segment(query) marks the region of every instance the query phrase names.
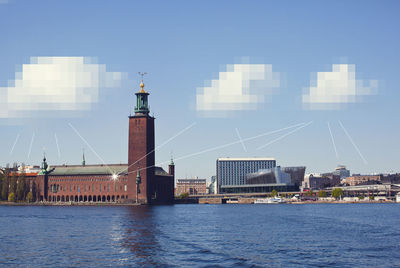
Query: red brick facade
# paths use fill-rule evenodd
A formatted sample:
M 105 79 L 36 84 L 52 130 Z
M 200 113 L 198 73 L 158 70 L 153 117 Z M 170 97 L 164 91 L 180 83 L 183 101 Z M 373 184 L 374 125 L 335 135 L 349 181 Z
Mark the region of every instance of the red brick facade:
M 147 115 L 136 115 L 129 118 L 129 139 L 128 162 L 128 185 L 130 198 L 136 198 L 136 179 L 138 170 L 141 178 L 141 182 L 139 185 L 139 191 L 138 198 L 141 203 L 148 203 L 151 198 L 150 187 L 151 180 L 154 176 L 154 166 L 155 162 L 154 143 L 155 138 L 154 129 L 154 118 Z
M 187 193 L 191 195 L 203 194 L 207 194 L 206 179 L 179 179 L 176 186 L 176 195 L 181 195 L 179 194 Z
M 87 176 L 73 176 L 73 178 L 66 176 L 48 176 L 48 201 L 83 201 L 100 201 L 104 202 L 117 201 L 123 201 L 128 199 L 127 184 L 127 176 L 121 176 L 115 181 L 109 178 L 111 176 L 97 175 L 91 175 Z
M 174 199 L 174 165 L 172 161 L 168 173 L 159 167 L 155 167 L 155 137 L 154 118 L 149 115 L 147 100 L 148 93 L 143 90 L 144 85 L 142 82 L 140 92 L 136 93 L 137 99 L 137 106 L 135 109 L 135 115 L 129 117 L 128 163 L 129 164 L 111 165 L 85 165 L 84 161 L 81 166 L 56 166 L 48 167 L 45 157 L 42 164 L 42 170 L 36 178 L 36 200 L 42 201 L 59 202 L 138 202 L 143 204 L 154 203 L 172 203 Z M 137 184 L 137 177 L 140 177 L 139 184 Z

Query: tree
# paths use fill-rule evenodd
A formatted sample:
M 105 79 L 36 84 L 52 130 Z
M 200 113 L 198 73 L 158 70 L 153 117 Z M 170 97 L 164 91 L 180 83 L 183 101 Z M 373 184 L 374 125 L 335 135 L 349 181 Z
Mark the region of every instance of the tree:
M 25 174 L 23 170 L 18 178 L 17 183 L 16 196 L 17 200 L 22 201 L 24 201 L 26 197 L 26 188 Z
M 327 197 L 327 195 L 326 191 L 322 190 L 318 192 L 318 196 L 322 198 Z
M 374 195 L 370 195 L 369 198 L 369 200 L 374 200 L 374 198 L 375 200 Z
M 7 169 L 6 167 L 5 172 L 3 178 L 1 193 L 1 200 L 7 201 L 8 200 L 9 190 L 10 179 L 9 174 L 10 171 L 7 164 Z
M 10 180 L 9 194 L 10 193 L 14 193 L 14 195 L 15 195 L 17 188 L 17 177 L 16 172 L 14 169 Z
M 332 197 L 336 198 L 336 199 L 340 198 L 343 194 L 343 190 L 340 188 L 334 188 L 332 191 Z
M 8 197 L 8 201 L 11 202 L 15 202 L 15 194 L 12 192 L 11 192 Z
M 182 193 L 177 197 L 180 199 L 187 199 L 189 197 L 189 193 L 185 192 L 186 193 Z
M 271 192 L 271 196 L 274 197 L 278 195 L 278 193 L 274 188 Z
M 359 200 L 363 200 L 364 198 L 364 196 L 363 195 L 359 195 L 358 198 Z
M 36 185 L 35 181 L 32 181 L 32 187 L 31 191 L 33 196 L 33 202 L 37 201 L 36 200 L 37 192 Z
M 31 202 L 33 202 L 33 196 L 32 192 L 30 192 L 27 194 L 26 201 L 30 203 Z
M 315 193 L 311 190 L 308 191 L 304 194 L 309 197 L 312 197 L 314 194 Z
M 4 176 L 5 178 L 4 173 L 0 173 L 0 200 L 2 200 L 1 192 L 2 190 L 2 186 L 4 182 Z

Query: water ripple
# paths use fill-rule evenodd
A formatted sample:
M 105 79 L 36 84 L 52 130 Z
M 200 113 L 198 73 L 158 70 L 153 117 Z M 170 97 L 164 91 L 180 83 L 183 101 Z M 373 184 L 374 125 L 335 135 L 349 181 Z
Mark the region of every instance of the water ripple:
M 132 267 L 136 266 L 149 267 L 324 267 L 400 267 L 400 212 L 398 204 L 343 205 L 339 204 L 313 205 L 315 204 L 297 206 L 211 205 L 192 205 L 124 207 L 48 207 L 0 206 L 0 266 L 24 267 L 28 266 L 53 267 L 65 266 L 70 267 Z

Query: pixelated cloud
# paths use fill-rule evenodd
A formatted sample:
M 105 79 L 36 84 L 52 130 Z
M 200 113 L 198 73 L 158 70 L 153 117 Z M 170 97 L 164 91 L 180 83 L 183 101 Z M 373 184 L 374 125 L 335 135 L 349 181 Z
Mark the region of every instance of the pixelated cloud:
M 196 110 L 202 115 L 208 117 L 225 117 L 231 115 L 234 111 L 251 110 L 258 109 L 265 101 L 270 96 L 280 87 L 280 73 L 272 71 L 272 65 L 266 64 L 227 64 L 225 72 L 220 72 L 218 80 L 211 80 L 210 86 L 201 87 L 197 89 L 196 102 Z
M 332 64 L 332 72 L 318 72 L 316 75 L 316 80 L 311 80 L 311 86 L 305 89 L 302 96 L 303 104 L 303 108 L 314 110 L 335 110 L 343 108 L 346 104 L 351 103 L 362 102 L 364 96 L 376 94 L 378 84 L 378 80 L 373 80 L 365 81 L 356 79 L 355 64 Z
M 116 72 L 107 72 L 105 64 L 96 64 L 94 58 L 86 57 L 31 57 L 29 64 L 23 64 L 21 72 L 17 72 L 15 76 L 15 81 L 9 81 L 9 87 L 0 87 L 0 118 L 28 118 L 33 117 L 38 114 L 52 116 L 58 115 L 63 116 L 75 116 L 77 112 L 91 109 L 93 103 L 98 102 L 99 96 L 99 89 L 103 87 L 118 87 L 122 78 L 122 73 Z M 50 113 L 42 113 L 45 111 L 50 111 Z

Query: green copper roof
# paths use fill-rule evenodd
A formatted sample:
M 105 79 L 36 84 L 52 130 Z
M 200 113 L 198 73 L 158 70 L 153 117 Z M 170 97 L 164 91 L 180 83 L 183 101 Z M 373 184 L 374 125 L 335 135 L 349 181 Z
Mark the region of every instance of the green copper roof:
M 155 175 L 164 176 L 169 176 L 169 173 L 164 170 L 163 168 L 159 167 L 155 167 Z
M 55 166 L 51 167 L 53 170 L 48 175 L 103 175 L 124 174 L 128 174 L 128 168 L 127 164 L 112 164 L 110 165 L 89 165 L 81 166 L 83 165 L 60 166 Z
M 82 175 L 110 175 L 117 174 L 126 175 L 128 172 L 128 164 L 111 164 L 109 165 L 84 165 L 86 166 L 79 165 L 51 166 L 49 169 L 49 175 L 54 176 L 59 176 Z M 155 175 L 163 176 L 167 176 L 169 175 L 163 168 L 159 167 L 154 168 Z

